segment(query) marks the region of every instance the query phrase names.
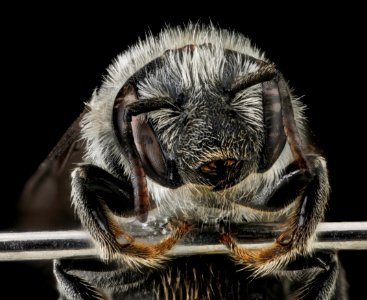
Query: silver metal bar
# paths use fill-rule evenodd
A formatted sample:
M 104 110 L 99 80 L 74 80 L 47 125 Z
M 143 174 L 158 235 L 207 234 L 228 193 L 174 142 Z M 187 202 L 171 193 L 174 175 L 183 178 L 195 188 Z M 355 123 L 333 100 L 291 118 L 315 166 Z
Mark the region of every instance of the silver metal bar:
M 88 233 L 81 231 L 45 231 L 43 232 L 26 232 L 0 233 L 0 261 L 43 260 L 72 257 L 98 256 L 97 250 L 94 246 Z M 322 223 L 318 225 L 315 243 L 315 247 L 319 249 L 352 250 L 367 250 L 367 222 L 335 222 L 333 223 Z M 171 256 L 182 256 L 186 255 L 227 253 L 228 249 L 218 242 L 218 233 L 224 228 L 219 226 L 209 226 L 203 225 L 194 228 L 175 246 L 167 254 Z M 264 247 L 273 241 L 280 229 L 279 224 L 269 224 L 263 223 L 261 224 L 231 225 L 230 229 L 239 244 L 243 247 L 251 248 Z M 160 227 L 141 225 L 137 229 L 136 224 L 129 229 L 129 233 L 141 240 L 151 243 L 155 242 L 166 236 L 167 232 Z

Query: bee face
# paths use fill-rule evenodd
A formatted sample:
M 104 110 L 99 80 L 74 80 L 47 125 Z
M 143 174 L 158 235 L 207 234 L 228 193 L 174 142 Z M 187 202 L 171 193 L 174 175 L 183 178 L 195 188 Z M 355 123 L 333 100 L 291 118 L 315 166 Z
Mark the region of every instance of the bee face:
M 166 51 L 162 56 L 146 65 L 130 78 L 136 87 L 137 101 L 142 101 L 152 99 L 164 99 L 171 104 L 170 107 L 149 112 L 146 117 L 148 123 L 152 130 L 164 158 L 164 163 L 173 162 L 182 183 L 189 183 L 207 185 L 220 189 L 234 185 L 245 178 L 251 173 L 257 170 L 264 141 L 263 109 L 262 88 L 259 84 L 234 92 L 230 88 L 238 78 L 257 71 L 259 67 L 254 58 L 226 49 L 216 47 L 212 45 L 204 44 L 200 45 L 190 45 L 177 49 Z M 151 137 L 145 139 L 143 143 L 150 144 Z M 135 131 L 141 131 L 141 127 Z

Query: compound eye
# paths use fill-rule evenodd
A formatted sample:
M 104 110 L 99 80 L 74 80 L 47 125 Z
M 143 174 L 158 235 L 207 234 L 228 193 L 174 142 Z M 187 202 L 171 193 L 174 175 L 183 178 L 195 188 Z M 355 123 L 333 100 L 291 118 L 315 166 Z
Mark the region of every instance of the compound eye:
M 132 124 L 134 139 L 135 144 L 143 164 L 145 170 L 150 177 L 157 181 L 161 179 L 166 177 L 168 172 L 167 167 L 166 161 L 160 147 L 154 132 L 146 120 L 143 114 L 137 117 L 133 117 Z
M 278 84 L 274 80 L 272 81 L 265 82 L 262 84 L 263 88 L 263 108 L 265 136 L 265 142 L 261 158 L 259 165 L 258 172 L 264 172 L 268 170 L 275 162 L 279 157 L 283 149 L 286 142 L 286 136 L 284 131 L 281 101 Z
M 127 155 L 131 155 L 132 150 L 126 146 L 127 143 L 132 144 L 133 142 L 140 159 L 143 168 L 145 172 L 149 177 L 163 186 L 175 188 L 181 185 L 181 179 L 177 173 L 175 164 L 171 160 L 167 160 L 162 150 L 156 135 L 154 131 L 150 125 L 144 112 L 144 110 L 136 112 L 137 109 L 135 107 L 135 114 L 128 120 L 126 120 L 126 111 L 128 106 L 132 107 L 132 106 L 140 101 L 134 84 L 128 83 L 124 85 L 115 101 L 114 116 L 114 124 L 117 136 L 121 139 L 120 142 Z M 126 122 L 131 122 L 131 129 L 133 137 L 131 140 L 127 140 L 124 127 L 126 127 Z M 161 107 L 155 107 L 153 104 L 153 110 L 159 109 Z M 138 109 L 142 109 L 138 105 Z

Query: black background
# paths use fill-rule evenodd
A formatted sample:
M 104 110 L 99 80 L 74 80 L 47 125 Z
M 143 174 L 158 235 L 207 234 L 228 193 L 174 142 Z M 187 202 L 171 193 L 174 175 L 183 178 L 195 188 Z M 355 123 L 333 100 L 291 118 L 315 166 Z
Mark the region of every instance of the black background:
M 35 12 L 23 6 L 20 14 L 18 8 L 9 13 L 9 19 L 2 25 L 1 88 L 1 133 L 2 165 L 0 230 L 9 230 L 15 225 L 17 214 L 17 201 L 24 183 L 56 143 L 68 126 L 79 114 L 94 89 L 99 86 L 107 67 L 116 56 L 149 30 L 156 34 L 166 24 L 183 24 L 189 20 L 207 22 L 244 33 L 274 61 L 293 87 L 297 95 L 305 95 L 303 100 L 308 106 L 307 115 L 309 122 L 328 161 L 332 191 L 326 221 L 367 221 L 365 205 L 365 171 L 367 166 L 364 143 L 366 139 L 366 111 L 364 107 L 366 100 L 366 48 L 363 44 L 366 34 L 357 8 L 353 9 L 342 7 L 322 10 L 318 7 L 291 7 L 292 13 L 284 12 L 280 14 L 268 8 L 261 7 L 242 9 L 232 7 L 237 13 L 233 16 L 231 10 L 211 15 L 192 15 L 143 16 L 138 10 L 109 8 L 92 13 L 56 8 Z M 0 263 L 0 291 L 11 291 L 15 299 L 21 299 L 23 294 L 40 298 L 42 284 L 32 272 L 21 264 Z M 350 282 L 350 299 L 359 299 L 358 294 L 363 292 L 365 280 L 361 274 L 366 267 L 367 251 L 345 251 L 340 254 Z M 53 299 L 57 296 L 51 293 L 44 298 Z M 51 283 L 54 278 L 49 274 Z M 14 290 L 11 286 L 20 286 Z

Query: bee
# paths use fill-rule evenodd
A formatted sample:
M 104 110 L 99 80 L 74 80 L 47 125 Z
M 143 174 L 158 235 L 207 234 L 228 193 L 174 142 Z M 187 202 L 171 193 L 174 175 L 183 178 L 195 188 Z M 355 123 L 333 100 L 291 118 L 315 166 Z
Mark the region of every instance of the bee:
M 323 220 L 330 190 L 326 162 L 311 140 L 304 112 L 306 106 L 293 95 L 285 78 L 272 62 L 242 34 L 209 26 L 189 24 L 183 27 L 166 28 L 156 37 L 150 35 L 120 55 L 109 68 L 107 77 L 99 89 L 94 92 L 84 111 L 69 129 L 50 155 L 43 170 L 60 161 L 71 163 L 73 157 L 83 156 L 71 173 L 71 197 L 72 205 L 85 230 L 89 232 L 100 253 L 100 259 L 54 261 L 54 271 L 61 297 L 68 299 L 97 299 L 112 297 L 131 299 L 216 299 L 262 297 L 279 299 L 290 296 L 311 299 L 341 299 L 343 294 L 340 282 L 340 270 L 337 256 L 334 252 L 312 250 L 316 226 Z M 228 230 L 218 232 L 218 242 L 228 246 L 229 256 L 187 257 L 169 260 L 165 254 L 197 224 L 204 223 L 210 227 L 221 222 L 233 224 L 256 222 L 282 222 L 282 230 L 270 246 L 253 249 L 241 248 Z M 152 220 L 165 220 L 170 231 L 164 239 L 151 244 L 139 241 L 127 230 L 129 222 L 148 224 Z M 251 289 L 256 282 L 261 288 Z

